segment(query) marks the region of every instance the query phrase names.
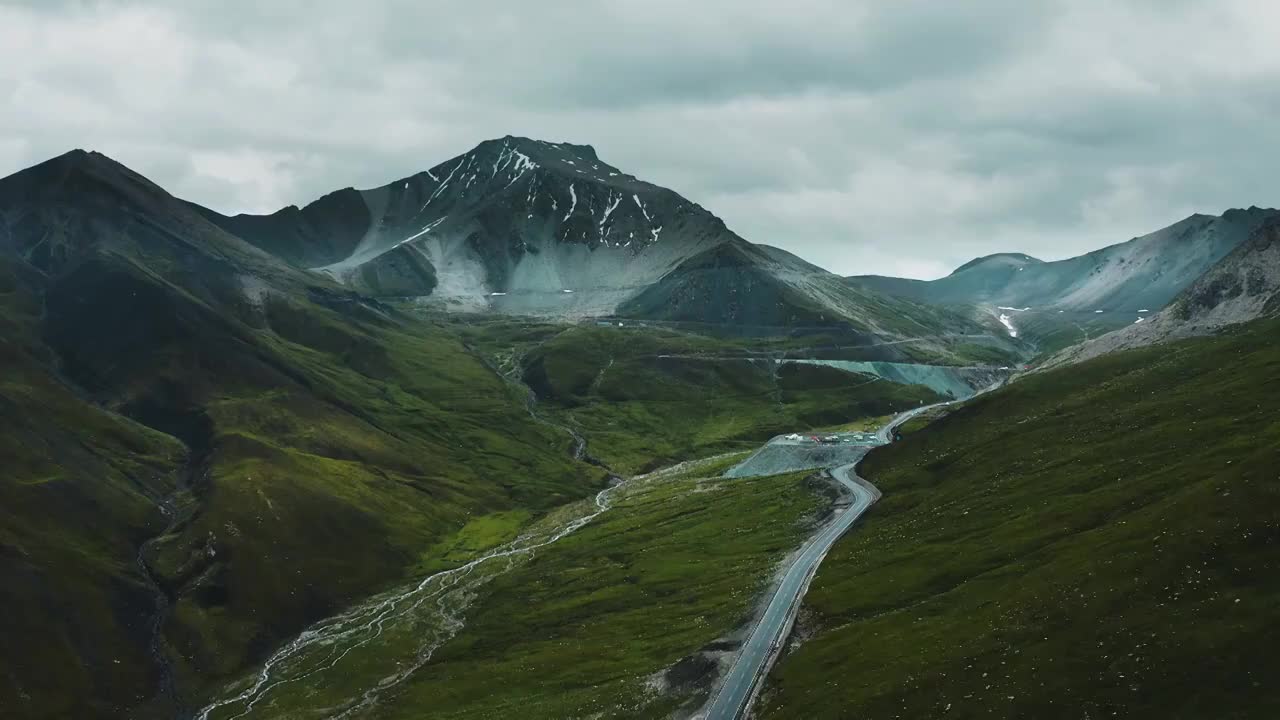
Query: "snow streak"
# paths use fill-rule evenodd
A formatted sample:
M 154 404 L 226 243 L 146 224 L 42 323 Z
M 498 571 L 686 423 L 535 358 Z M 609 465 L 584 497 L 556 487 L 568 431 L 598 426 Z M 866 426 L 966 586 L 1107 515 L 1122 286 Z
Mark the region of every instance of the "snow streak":
M 609 217 L 619 205 L 622 199 L 622 195 L 620 193 L 605 210 L 602 218 L 599 223 L 601 228 L 603 228 Z
M 436 189 L 420 209 L 419 212 L 421 212 L 435 200 L 449 184 L 457 171 L 463 164 L 464 158 L 459 158 L 458 161 L 445 179 Z
M 572 203 L 571 206 L 563 218 L 562 222 L 567 221 L 574 211 L 578 200 L 574 186 L 571 182 L 569 189 Z
M 635 203 L 639 208 L 642 212 L 647 222 L 653 223 L 649 215 L 645 206 L 639 198 L 638 195 L 633 194 L 633 199 Z
M 399 247 L 420 237 L 426 234 L 444 221 L 448 217 L 447 215 L 441 217 L 427 225 L 415 234 L 398 242 L 394 247 Z

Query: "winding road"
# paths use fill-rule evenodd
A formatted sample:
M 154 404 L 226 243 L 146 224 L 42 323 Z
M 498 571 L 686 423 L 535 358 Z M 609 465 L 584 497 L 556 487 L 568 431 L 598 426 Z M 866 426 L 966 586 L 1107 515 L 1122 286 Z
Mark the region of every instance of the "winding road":
M 785 643 L 803 598 L 822 560 L 834 544 L 880 496 L 879 489 L 856 475 L 854 462 L 831 469 L 831 475 L 852 493 L 854 501 L 804 546 L 787 569 L 762 615 L 710 703 L 698 717 L 704 720 L 737 720 L 745 716 L 758 691 L 759 686 Z M 889 443 L 895 428 L 922 413 L 955 402 L 951 401 L 922 407 L 897 415 L 876 433 L 881 443 Z

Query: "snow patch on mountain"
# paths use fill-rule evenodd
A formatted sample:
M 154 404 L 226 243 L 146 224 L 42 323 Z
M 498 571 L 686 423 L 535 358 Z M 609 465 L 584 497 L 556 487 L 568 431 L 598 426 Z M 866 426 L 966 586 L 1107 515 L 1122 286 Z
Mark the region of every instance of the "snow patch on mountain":
M 1003 313 L 998 316 L 999 320 L 1005 327 L 1010 337 L 1015 338 L 1018 336 L 1018 332 L 1012 323 L 1009 315 Z
M 567 221 L 576 208 L 578 200 L 575 187 L 573 183 L 570 183 L 569 187 L 569 191 L 571 198 L 571 206 L 564 216 L 563 220 Z

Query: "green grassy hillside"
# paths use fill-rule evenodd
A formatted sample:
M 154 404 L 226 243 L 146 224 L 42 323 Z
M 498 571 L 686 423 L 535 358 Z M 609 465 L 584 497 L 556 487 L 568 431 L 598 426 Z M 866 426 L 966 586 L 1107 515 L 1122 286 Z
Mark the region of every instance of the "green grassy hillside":
M 588 438 L 592 452 L 620 472 L 634 472 L 702 454 L 752 448 L 775 434 L 832 425 L 859 418 L 879 416 L 936 400 L 936 395 L 923 387 L 899 385 L 825 367 L 788 364 L 779 366 L 771 359 L 719 355 L 707 347 L 712 339 L 656 333 L 647 329 L 576 327 L 557 334 L 531 349 L 520 361 L 525 382 L 537 393 L 544 411 Z
M 167 522 L 157 506 L 160 499 L 172 492 L 187 450 L 176 440 L 85 402 L 65 386 L 46 363 L 45 350 L 30 332 L 41 316 L 35 276 L 0 257 L 0 475 L 0 634 L 0 713 L 8 717 L 120 716 L 132 703 L 152 697 L 162 680 L 150 654 L 150 624 L 158 598 L 136 558 L 144 540 L 164 530 Z
M 678 708 L 695 709 L 715 676 L 714 655 L 748 618 L 782 556 L 797 548 L 826 509 L 825 485 L 804 473 L 734 482 L 716 477 L 724 467 L 640 486 L 625 495 L 611 512 L 516 570 L 493 581 L 486 596 L 469 615 L 468 625 L 377 717 L 417 719 L 430 707 L 432 717 L 460 720 L 520 715 L 527 718 L 665 718 Z
M 1065 348 L 1105 334 L 1112 331 L 1132 324 L 1139 314 L 1115 312 L 1099 314 L 1092 312 L 1066 312 L 1033 310 L 1028 312 L 1012 313 L 1012 321 L 1023 340 L 1033 347 L 1037 357 L 1047 357 Z
M 1274 648 L 1280 639 L 1274 611 L 1280 599 L 1280 347 L 1280 324 L 1273 321 L 1243 328 L 1231 334 L 1110 356 L 1063 370 L 1026 377 L 870 454 L 861 472 L 884 491 L 884 498 L 825 561 L 806 600 L 808 639 L 776 667 L 761 705 L 764 718 L 1272 718 L 1280 712 Z
M 223 303 L 193 296 L 129 257 L 101 252 L 50 278 L 20 261 L 5 260 L 0 277 L 3 455 L 0 585 L 18 592 L 9 606 L 24 609 L 4 638 L 24 660 L 0 671 L 0 703 L 19 717 L 171 717 L 175 703 L 161 680 L 174 676 L 178 704 L 189 706 L 311 623 L 405 577 L 427 553 L 477 514 L 516 510 L 534 514 L 584 496 L 604 480 L 601 471 L 570 459 L 571 437 L 530 419 L 521 393 L 491 371 L 447 330 L 320 287 L 305 294 L 270 292 L 258 303 Z M 169 608 L 160 616 L 151 576 L 162 588 Z M 152 622 L 163 617 L 162 638 L 153 656 Z M 174 506 L 173 525 L 159 510 L 166 497 Z
M 205 406 L 213 428 L 211 467 L 202 511 L 180 535 L 161 545 L 155 561 L 166 577 L 185 580 L 187 589 L 176 610 L 175 640 L 199 677 L 238 671 L 245 660 L 256 660 L 279 639 L 400 577 L 427 548 L 474 515 L 512 509 L 544 510 L 586 495 L 600 480 L 600 472 L 569 462 L 569 437 L 532 421 L 524 411 L 523 399 L 447 335 L 425 325 L 349 327 L 316 308 L 288 305 L 270 310 L 273 333 L 263 337 L 266 348 L 300 375 L 300 381 L 265 389 L 223 390 Z M 212 545 L 221 561 L 203 562 Z
M 778 561 L 802 542 L 827 509 L 832 491 L 828 483 L 800 474 L 732 481 L 717 477 L 728 460 L 634 482 L 618 491 L 612 508 L 581 529 L 532 555 L 481 566 L 468 576 L 476 585 L 459 593 L 432 595 L 444 607 L 457 608 L 464 624 L 416 672 L 388 683 L 384 679 L 422 655 L 417 639 L 436 631 L 425 618 L 402 631 L 394 620 L 362 647 L 320 648 L 315 659 L 298 663 L 297 679 L 274 687 L 244 717 L 330 717 L 363 696 L 369 702 L 354 717 L 481 719 L 516 716 L 549 720 L 574 717 L 617 718 L 665 718 L 678 708 L 695 709 L 716 677 L 716 657 L 736 644 L 735 632 L 748 620 Z M 215 710 L 213 720 L 235 716 L 247 708 L 236 703 Z M 320 660 L 340 654 L 342 658 L 330 669 Z

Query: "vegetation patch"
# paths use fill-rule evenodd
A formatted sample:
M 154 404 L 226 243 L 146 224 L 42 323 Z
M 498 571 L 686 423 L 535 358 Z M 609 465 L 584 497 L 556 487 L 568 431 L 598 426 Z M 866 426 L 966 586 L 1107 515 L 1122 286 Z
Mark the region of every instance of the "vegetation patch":
M 779 561 L 801 544 L 827 506 L 821 481 L 810 480 L 807 473 L 746 480 L 724 480 L 704 470 L 640 483 L 625 493 L 611 510 L 578 532 L 537 553 L 533 560 L 491 581 L 483 596 L 467 614 L 466 627 L 374 714 L 381 718 L 419 718 L 427 711 L 434 718 L 487 718 L 517 715 L 528 718 L 665 718 L 678 708 L 695 709 L 720 671 L 715 659 L 738 642 L 737 632 L 750 618 Z
M 471 520 L 458 531 L 423 553 L 422 562 L 414 569 L 413 573 L 424 575 L 461 565 L 474 559 L 486 551 L 515 539 L 519 533 L 532 520 L 532 513 L 526 510 L 514 510 L 483 515 Z
M 808 430 L 888 414 L 937 400 L 937 396 L 926 388 L 878 381 L 871 377 L 820 366 L 776 363 L 773 359 L 716 354 L 703 347 L 691 353 L 687 343 L 709 343 L 710 339 L 653 333 L 645 329 L 625 330 L 578 327 L 556 334 L 527 351 L 521 364 L 526 383 L 539 395 L 541 410 L 588 438 L 591 452 L 620 472 L 640 471 L 694 456 L 751 448 L 779 433 Z
M 1262 718 L 1280 714 L 1280 696 L 1270 679 L 1278 669 L 1273 650 L 1280 638 L 1273 613 L 1280 596 L 1280 349 L 1274 343 L 1280 324 L 1268 320 L 1228 334 L 1124 353 L 1024 379 L 972 402 L 868 457 L 860 470 L 885 493 L 858 531 L 841 540 L 822 566 L 806 601 L 812 637 L 776 667 L 761 706 L 764 718 L 975 718 Z

